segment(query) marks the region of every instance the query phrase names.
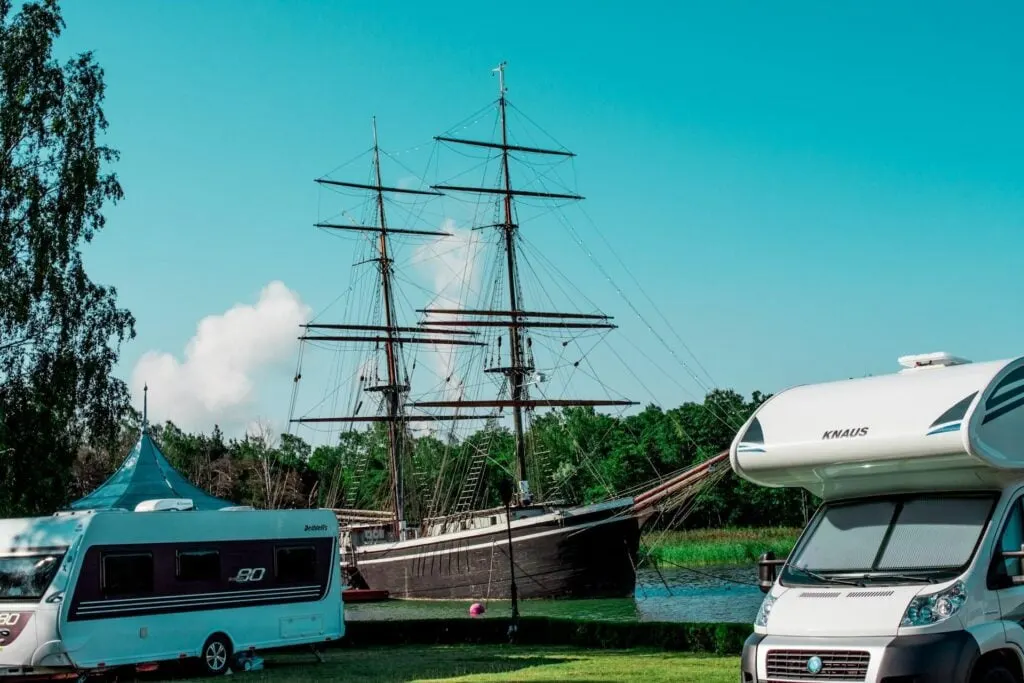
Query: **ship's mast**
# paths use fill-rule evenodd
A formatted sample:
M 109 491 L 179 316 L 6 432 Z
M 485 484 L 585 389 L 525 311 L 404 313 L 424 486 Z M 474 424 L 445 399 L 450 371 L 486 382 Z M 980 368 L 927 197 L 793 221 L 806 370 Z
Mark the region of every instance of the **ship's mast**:
M 427 421 L 451 419 L 480 419 L 480 415 L 464 414 L 442 415 L 407 415 L 403 409 L 409 389 L 407 377 L 402 377 L 400 351 L 403 344 L 462 345 L 482 345 L 478 342 L 456 338 L 460 335 L 475 335 L 471 331 L 433 328 L 429 326 L 403 327 L 398 324 L 393 291 L 393 260 L 390 254 L 390 234 L 436 237 L 452 236 L 447 232 L 410 229 L 393 229 L 388 224 L 385 207 L 385 193 L 410 195 L 437 196 L 442 194 L 435 190 L 420 190 L 390 187 L 383 184 L 377 126 L 373 117 L 373 147 L 374 185 L 320 178 L 315 182 L 325 185 L 373 191 L 377 210 L 377 225 L 358 225 L 318 222 L 315 227 L 346 231 L 377 233 L 376 244 L 377 257 L 363 263 L 375 262 L 378 267 L 384 312 L 383 325 L 335 323 L 311 323 L 303 326 L 308 332 L 299 338 L 305 341 L 336 342 L 364 342 L 383 345 L 386 360 L 387 384 L 364 387 L 363 391 L 380 393 L 383 397 L 384 415 L 296 418 L 292 422 L 311 423 L 387 422 L 391 497 L 393 506 L 395 534 L 400 537 L 405 526 L 405 499 L 403 465 L 404 423 L 412 421 Z M 333 334 L 310 335 L 307 330 L 334 330 Z
M 509 300 L 511 312 L 509 329 L 510 343 L 510 366 L 508 375 L 511 386 L 513 420 L 517 469 L 519 480 L 520 498 L 528 503 L 530 498 L 527 473 L 526 450 L 522 420 L 522 408 L 519 404 L 526 396 L 525 378 L 527 370 L 523 361 L 523 353 L 518 314 L 518 273 L 516 265 L 515 238 L 516 225 L 513 220 L 512 199 L 512 190 L 510 177 L 506 104 L 504 78 L 505 61 L 496 68 L 499 79 L 499 103 L 502 138 L 502 164 L 505 193 L 504 198 L 504 222 L 503 229 L 508 273 Z
M 571 406 L 615 406 L 636 405 L 633 401 L 574 399 L 534 400 L 529 397 L 526 379 L 534 369 L 523 347 L 523 330 L 532 327 L 561 328 L 612 329 L 608 316 L 571 313 L 522 311 L 516 254 L 517 225 L 513 203 L 516 196 L 548 199 L 581 200 L 579 195 L 513 189 L 509 171 L 509 160 L 511 152 L 572 157 L 573 152 L 509 144 L 505 75 L 506 62 L 493 69 L 499 77 L 499 96 L 498 103 L 501 131 L 501 142 L 497 143 L 436 136 L 439 141 L 501 150 L 502 184 L 500 188 L 435 185 L 433 189 L 443 191 L 503 195 L 503 222 L 492 227 L 502 230 L 509 292 L 509 311 L 469 309 L 421 309 L 421 312 L 438 315 L 452 314 L 460 316 L 457 320 L 431 320 L 428 324 L 438 326 L 492 327 L 507 326 L 509 333 L 509 366 L 490 368 L 486 372 L 505 374 L 510 387 L 511 400 L 435 401 L 420 401 L 408 405 L 426 408 L 452 407 L 495 408 L 510 408 L 512 412 L 520 505 L 529 505 L 533 501 L 528 479 L 526 446 L 522 411 L 542 407 Z M 508 317 L 507 322 L 493 319 L 478 319 L 478 316 Z M 568 322 L 570 318 L 589 322 Z
M 404 486 L 399 429 L 402 409 L 400 396 L 404 389 L 399 383 L 395 344 L 395 334 L 393 314 L 393 295 L 391 287 L 391 261 L 388 254 L 388 238 L 376 120 L 373 116 L 374 159 L 378 213 L 380 230 L 378 238 L 379 268 L 385 316 L 386 340 L 384 344 L 386 356 L 388 384 L 380 388 L 386 399 L 387 403 L 389 450 L 392 478 L 392 489 L 396 518 L 400 530 L 404 523 Z

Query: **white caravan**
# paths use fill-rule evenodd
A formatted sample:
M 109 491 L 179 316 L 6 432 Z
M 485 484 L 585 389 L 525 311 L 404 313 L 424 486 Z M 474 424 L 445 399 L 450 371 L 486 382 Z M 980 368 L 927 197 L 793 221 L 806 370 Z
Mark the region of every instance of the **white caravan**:
M 327 510 L 293 510 L 271 511 L 233 508 L 211 511 L 185 511 L 187 501 L 144 501 L 135 510 L 63 512 L 50 517 L 0 520 L 0 676 L 47 675 L 100 670 L 171 660 L 194 660 L 207 675 L 225 673 L 234 656 L 261 649 L 320 643 L 342 638 L 344 629 L 337 541 L 338 527 L 334 514 Z
M 742 655 L 742 683 L 797 681 L 862 681 L 870 683 L 1022 683 L 1024 664 L 1024 512 L 1024 357 L 976 364 L 941 353 L 901 358 L 902 371 L 889 375 L 795 387 L 773 396 L 750 417 L 731 445 L 731 465 L 738 475 L 762 486 L 803 488 L 824 499 L 785 562 L 763 555 L 759 570 L 765 597 Z

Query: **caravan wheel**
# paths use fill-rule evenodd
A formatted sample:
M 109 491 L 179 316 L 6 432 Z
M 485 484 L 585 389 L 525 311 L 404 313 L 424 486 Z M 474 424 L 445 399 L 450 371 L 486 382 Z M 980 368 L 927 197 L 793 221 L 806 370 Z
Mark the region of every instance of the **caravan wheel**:
M 223 634 L 218 633 L 209 637 L 203 646 L 200 656 L 200 666 L 205 674 L 211 676 L 221 675 L 227 672 L 232 652 L 232 646 L 230 640 Z

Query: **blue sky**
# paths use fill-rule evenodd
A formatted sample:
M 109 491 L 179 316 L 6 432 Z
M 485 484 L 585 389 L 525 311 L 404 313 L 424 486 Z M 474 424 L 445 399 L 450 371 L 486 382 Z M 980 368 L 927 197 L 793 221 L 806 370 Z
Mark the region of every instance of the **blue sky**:
M 312 181 L 370 146 L 369 117 L 378 116 L 384 148 L 397 152 L 414 149 L 496 98 L 492 66 L 507 59 L 511 102 L 575 153 L 576 185 L 591 219 L 575 224 L 617 283 L 669 344 L 679 345 L 596 234 L 595 225 L 719 386 L 773 392 L 792 384 L 889 371 L 900 354 L 944 350 L 980 360 L 1018 354 L 1024 325 L 1017 255 L 1024 240 L 1024 101 L 1020 76 L 1024 50 L 1018 34 L 1024 11 L 1017 2 L 983 4 L 884 2 L 551 3 L 241 2 L 91 0 L 65 3 L 64 54 L 92 48 L 107 74 L 108 142 L 123 152 L 117 167 L 127 198 L 108 211 L 109 227 L 86 252 L 95 279 L 115 286 L 138 320 L 138 338 L 124 349 L 120 372 L 127 380 L 144 352 L 161 351 L 181 357 L 200 320 L 257 300 L 262 287 L 278 279 L 317 312 L 347 287 L 352 247 L 311 228 L 323 197 Z M 539 234 L 540 246 L 623 327 L 617 332 L 664 359 L 661 370 L 608 366 L 603 379 L 639 400 L 674 405 L 704 393 L 580 252 L 562 250 Z M 255 363 L 241 411 L 280 421 L 286 418 L 294 351 Z

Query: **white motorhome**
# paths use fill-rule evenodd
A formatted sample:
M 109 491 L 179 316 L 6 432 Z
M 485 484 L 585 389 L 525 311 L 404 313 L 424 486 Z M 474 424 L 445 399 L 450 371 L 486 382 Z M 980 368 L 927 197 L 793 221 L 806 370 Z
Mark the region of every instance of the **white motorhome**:
M 869 683 L 1022 683 L 1024 679 L 1024 545 L 1024 357 L 976 364 L 941 353 L 900 358 L 903 370 L 893 374 L 796 387 L 769 398 L 746 422 L 731 445 L 731 465 L 737 474 L 754 483 L 774 487 L 801 487 L 824 500 L 785 561 L 763 556 L 759 571 L 765 596 L 743 654 L 740 680 L 745 683 L 796 681 L 863 681 Z
M 342 638 L 344 631 L 336 520 L 331 510 L 260 510 L 233 508 L 210 511 L 188 510 L 188 501 L 144 501 L 134 510 L 63 512 L 50 517 L 0 520 L 0 676 L 46 675 L 101 670 L 171 660 L 194 660 L 207 675 L 227 672 L 234 656 L 257 650 L 321 643 Z

